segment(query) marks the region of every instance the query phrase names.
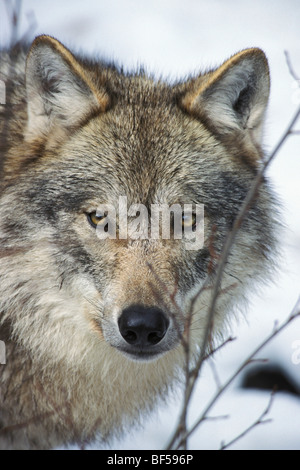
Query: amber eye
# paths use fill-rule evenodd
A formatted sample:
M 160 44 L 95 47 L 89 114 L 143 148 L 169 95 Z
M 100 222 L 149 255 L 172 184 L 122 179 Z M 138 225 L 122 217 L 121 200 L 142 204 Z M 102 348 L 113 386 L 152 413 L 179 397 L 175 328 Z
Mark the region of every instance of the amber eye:
M 196 226 L 196 214 L 192 213 L 184 213 L 182 217 L 182 226 L 186 228 L 191 228 L 194 230 Z
M 92 227 L 96 228 L 97 226 L 106 224 L 107 222 L 107 215 L 106 213 L 102 214 L 96 213 L 96 211 L 93 212 L 88 214 L 87 215 L 88 220 Z

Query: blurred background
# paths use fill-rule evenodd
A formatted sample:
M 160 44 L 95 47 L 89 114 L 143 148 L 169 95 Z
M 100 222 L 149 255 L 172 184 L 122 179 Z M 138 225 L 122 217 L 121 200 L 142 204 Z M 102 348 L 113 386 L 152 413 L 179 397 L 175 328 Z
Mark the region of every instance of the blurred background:
M 22 0 L 21 5 L 21 21 L 19 25 L 18 38 L 25 35 L 29 41 L 39 34 L 50 34 L 72 49 L 122 64 L 127 71 L 142 65 L 154 75 L 172 81 L 220 64 L 233 54 L 244 48 L 257 46 L 263 49 L 268 57 L 271 73 L 271 94 L 266 123 L 264 146 L 267 153 L 271 152 L 282 135 L 300 104 L 300 0 L 222 0 L 42 0 Z M 300 449 L 300 319 L 297 319 L 263 349 L 259 357 L 269 359 L 261 371 L 258 365 L 246 369 L 226 391 L 211 411 L 209 415 L 228 417 L 205 421 L 189 440 L 189 449 L 218 449 L 222 443 L 228 442 L 251 425 L 267 408 L 273 383 L 280 385 L 267 416 L 271 421 L 257 426 L 236 442 L 230 449 Z M 190 424 L 194 422 L 217 389 L 216 375 L 222 383 L 237 369 L 239 365 L 273 329 L 275 322 L 281 323 L 289 316 L 300 294 L 300 134 L 288 138 L 267 172 L 282 202 L 282 216 L 280 222 L 287 226 L 281 241 L 282 261 L 274 283 L 263 289 L 261 295 L 253 295 L 246 318 L 234 326 L 233 334 L 237 339 L 225 347 L 215 356 L 214 365 L 208 363 L 203 370 L 190 407 Z M 129 433 L 122 439 L 113 441 L 107 449 L 164 449 L 177 421 L 182 401 L 181 392 L 177 389 L 156 412 L 143 420 L 143 426 Z M 10 42 L 11 28 L 7 8 L 13 1 L 0 0 L 0 41 L 2 47 Z M 293 78 L 284 51 L 288 52 L 294 73 Z M 300 131 L 300 120 L 294 128 Z

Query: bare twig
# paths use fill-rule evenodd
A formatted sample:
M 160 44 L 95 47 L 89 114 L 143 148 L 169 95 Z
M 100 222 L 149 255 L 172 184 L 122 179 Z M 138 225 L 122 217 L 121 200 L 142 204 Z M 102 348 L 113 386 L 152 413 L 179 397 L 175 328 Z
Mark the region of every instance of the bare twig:
M 253 429 L 258 426 L 262 424 L 267 424 L 273 421 L 271 420 L 273 419 L 264 419 L 269 413 L 273 404 L 274 398 L 276 391 L 276 389 L 274 389 L 271 394 L 267 406 L 260 416 L 256 419 L 254 423 L 253 423 L 241 433 L 229 442 L 226 444 L 221 443 L 221 447 L 220 450 L 225 450 L 227 449 L 241 439 Z
M 257 354 L 274 338 L 279 334 L 292 322 L 298 317 L 300 317 L 300 296 L 292 312 L 285 322 L 281 326 L 276 328 L 272 332 L 250 355 L 247 359 L 243 361 L 236 371 L 225 383 L 217 392 L 205 409 L 201 415 L 190 429 L 189 431 L 182 435 L 180 440 L 176 442 L 177 436 L 171 440 L 167 448 L 173 448 L 175 441 L 176 443 L 175 449 L 179 449 L 184 441 L 191 435 L 206 418 L 208 413 L 215 404 L 220 397 L 224 392 L 233 382 L 237 378 L 244 368 L 252 362 Z
M 263 177 L 267 169 L 290 134 L 300 115 L 300 107 L 299 107 L 283 135 L 268 159 L 264 162 L 257 175 L 241 207 L 238 215 L 236 218 L 232 229 L 229 233 L 223 248 L 219 264 L 217 270 L 213 293 L 208 314 L 207 326 L 202 346 L 202 352 L 203 358 L 208 342 L 208 338 L 210 334 L 216 303 L 217 300 L 225 266 L 236 236 L 248 212 L 255 200 L 259 188 L 262 183 Z M 201 362 L 201 355 L 199 362 Z
M 300 135 L 300 130 L 294 130 L 289 133 L 292 135 Z
M 291 132 L 300 115 L 300 106 L 296 112 L 286 130 L 282 136 L 269 157 L 262 165 L 242 205 L 233 225 L 232 229 L 228 234 L 220 258 L 216 273 L 215 282 L 209 307 L 207 317 L 207 321 L 203 340 L 201 346 L 199 355 L 193 375 L 189 377 L 185 391 L 184 405 L 179 420 L 179 424 L 172 437 L 167 448 L 172 448 L 182 431 L 183 426 L 182 424 L 186 419 L 187 409 L 197 378 L 200 373 L 206 353 L 213 326 L 213 321 L 217 299 L 220 294 L 221 283 L 229 254 L 242 223 L 247 215 L 249 210 L 254 202 L 259 188 L 262 183 L 264 174 L 269 166 L 276 156 Z M 197 294 L 200 295 L 203 289 Z
M 296 73 L 294 70 L 290 59 L 289 52 L 285 50 L 284 52 L 286 60 L 286 61 L 290 75 L 294 78 L 294 80 L 298 82 L 300 87 L 300 78 Z

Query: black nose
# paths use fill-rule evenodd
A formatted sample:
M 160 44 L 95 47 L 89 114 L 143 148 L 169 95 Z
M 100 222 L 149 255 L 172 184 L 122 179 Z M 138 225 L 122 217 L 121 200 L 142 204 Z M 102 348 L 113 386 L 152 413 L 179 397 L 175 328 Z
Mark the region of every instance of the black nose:
M 169 325 L 169 321 L 162 310 L 153 306 L 149 308 L 137 305 L 134 305 L 123 310 L 118 322 L 120 333 L 127 343 L 133 346 L 144 348 L 150 347 L 157 344 L 162 340 L 166 333 Z

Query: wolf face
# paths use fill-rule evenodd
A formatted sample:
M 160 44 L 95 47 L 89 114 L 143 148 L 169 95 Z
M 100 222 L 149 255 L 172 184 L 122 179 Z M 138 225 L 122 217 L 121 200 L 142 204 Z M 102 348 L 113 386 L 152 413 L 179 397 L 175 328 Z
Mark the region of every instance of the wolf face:
M 199 346 L 203 332 L 210 292 L 224 241 L 257 173 L 262 155 L 260 144 L 263 120 L 269 92 L 269 77 L 267 61 L 261 49 L 249 49 L 238 53 L 217 69 L 172 86 L 142 74 L 124 74 L 112 66 L 74 56 L 58 41 L 48 36 L 40 36 L 34 42 L 27 57 L 25 76 L 20 72 L 26 56 L 20 52 L 11 78 L 7 77 L 9 65 L 14 63 L 5 52 L 1 76 L 20 84 L 10 93 L 12 112 L 4 145 L 4 172 L 0 202 L 1 264 L 0 300 L 3 324 L 9 324 L 10 338 L 27 352 L 32 362 L 47 370 L 62 364 L 77 368 L 87 363 L 89 370 L 105 370 L 113 359 L 116 368 L 136 363 L 145 367 L 152 363 L 165 374 L 164 361 L 168 361 L 169 374 L 184 361 L 181 342 L 186 330 L 187 317 L 191 315 L 191 343 L 194 350 Z M 242 225 L 226 266 L 223 282 L 224 294 L 220 297 L 215 314 L 214 334 L 222 333 L 229 317 L 253 286 L 253 279 L 262 279 L 272 264 L 275 237 L 271 213 L 275 202 L 265 180 L 255 202 Z M 119 215 L 113 220 L 100 206 L 118 207 L 121 198 L 127 201 L 127 224 L 134 222 L 140 214 L 134 208 L 143 206 L 147 214 L 143 220 L 149 222 L 155 205 L 204 206 L 204 244 L 198 249 L 187 249 L 185 235 L 177 239 L 174 235 L 174 213 L 170 218 L 170 238 L 151 237 L 151 228 L 148 224 L 143 237 L 123 236 Z M 182 212 L 181 228 L 197 230 L 194 208 L 190 214 Z M 115 229 L 115 237 L 102 239 L 96 233 L 111 222 Z M 200 289 L 204 290 L 190 312 L 191 300 Z M 159 394 L 162 373 L 155 387 Z M 2 115 L 8 110 L 3 106 Z

